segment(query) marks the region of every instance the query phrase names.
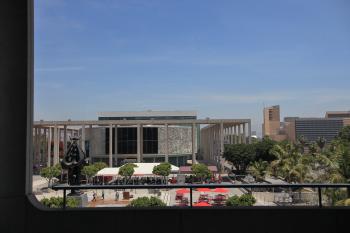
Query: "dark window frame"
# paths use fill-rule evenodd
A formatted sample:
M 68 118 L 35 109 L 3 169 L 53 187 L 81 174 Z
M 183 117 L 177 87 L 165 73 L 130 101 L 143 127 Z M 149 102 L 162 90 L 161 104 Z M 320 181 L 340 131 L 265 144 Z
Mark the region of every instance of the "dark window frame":
M 1 68 L 1 89 L 0 96 L 6 103 L 4 113 L 0 118 L 2 126 L 10 122 L 13 130 L 6 136 L 17 136 L 17 142 L 13 140 L 7 141 L 8 137 L 2 136 L 3 144 L 7 143 L 12 146 L 17 146 L 12 152 L 1 157 L 1 161 L 8 161 L 18 164 L 18 172 L 12 176 L 12 186 L 6 186 L 11 181 L 5 181 L 6 192 L 1 192 L 0 213 L 3 214 L 0 223 L 0 230 L 6 229 L 2 232 L 25 232 L 32 229 L 38 232 L 70 232 L 74 231 L 87 232 L 113 230 L 130 230 L 130 224 L 134 223 L 132 227 L 133 231 L 156 231 L 167 225 L 170 220 L 173 224 L 171 228 L 167 228 L 169 232 L 221 232 L 230 227 L 226 224 L 192 224 L 196 222 L 202 222 L 220 220 L 227 223 L 230 219 L 236 222 L 234 226 L 236 231 L 263 232 L 261 231 L 278 232 L 282 229 L 288 232 L 340 232 L 341 227 L 347 227 L 349 209 L 339 208 L 316 209 L 312 208 L 272 208 L 267 207 L 259 208 L 207 209 L 185 209 L 181 208 L 161 209 L 120 209 L 116 208 L 80 209 L 63 211 L 54 209 L 48 209 L 39 204 L 31 192 L 32 177 L 30 153 L 32 149 L 30 143 L 32 139 L 31 132 L 33 124 L 33 17 L 33 0 L 22 1 L 18 0 L 3 1 L 0 17 L 2 23 L 12 27 L 3 27 L 0 41 L 4 39 L 10 46 L 17 44 L 17 48 L 6 49 L 2 52 L 9 62 L 0 64 Z M 4 171 L 9 171 L 8 164 L 0 163 Z M 15 108 L 6 104 L 11 101 Z M 274 225 L 269 224 L 272 216 Z M 17 70 L 11 70 L 14 64 Z M 158 225 L 153 224 L 155 218 Z M 21 151 L 27 155 L 20 155 Z M 23 93 L 17 93 L 20 89 Z M 63 224 L 67 221 L 71 224 Z M 27 41 L 23 39 L 27 36 Z M 56 227 L 58 223 L 61 227 Z M 6 231 L 7 227 L 11 231 Z

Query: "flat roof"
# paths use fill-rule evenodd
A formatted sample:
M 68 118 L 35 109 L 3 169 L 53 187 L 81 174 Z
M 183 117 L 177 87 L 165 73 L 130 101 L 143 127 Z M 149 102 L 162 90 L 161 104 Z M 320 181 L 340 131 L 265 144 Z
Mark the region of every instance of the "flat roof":
M 197 112 L 195 111 L 154 111 L 151 110 L 147 111 L 118 111 L 104 112 L 100 112 L 98 113 L 98 117 L 155 117 L 174 116 L 197 116 Z
M 247 123 L 251 123 L 251 119 L 186 119 L 182 120 L 183 119 L 179 120 L 102 120 L 104 121 L 98 120 L 80 120 L 74 121 L 70 120 L 64 121 L 34 121 L 34 126 L 46 126 L 65 125 L 70 126 L 93 125 L 105 125 L 103 126 L 110 125 L 163 125 L 167 124 L 170 125 L 193 124 L 220 124 L 220 123 L 233 125 L 238 124 Z

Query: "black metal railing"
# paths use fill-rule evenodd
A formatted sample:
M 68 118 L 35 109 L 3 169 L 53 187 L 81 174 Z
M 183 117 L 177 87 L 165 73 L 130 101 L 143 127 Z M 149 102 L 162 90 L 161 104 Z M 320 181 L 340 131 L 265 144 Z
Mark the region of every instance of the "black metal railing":
M 329 189 L 345 188 L 350 189 L 350 184 L 183 184 L 181 185 L 177 184 L 172 185 L 81 185 L 77 186 L 63 185 L 57 185 L 52 187 L 53 190 L 63 190 L 63 209 L 66 209 L 66 202 L 67 190 L 97 190 L 106 189 L 104 190 L 113 189 L 167 189 L 171 189 L 186 188 L 190 190 L 190 194 L 189 207 L 192 208 L 193 206 L 193 189 L 204 188 L 231 188 L 245 189 L 249 191 L 255 188 L 264 189 L 262 188 L 268 189 L 279 188 L 288 189 L 310 188 L 317 189 L 318 201 L 318 207 L 321 208 L 323 207 L 322 200 L 322 189 Z

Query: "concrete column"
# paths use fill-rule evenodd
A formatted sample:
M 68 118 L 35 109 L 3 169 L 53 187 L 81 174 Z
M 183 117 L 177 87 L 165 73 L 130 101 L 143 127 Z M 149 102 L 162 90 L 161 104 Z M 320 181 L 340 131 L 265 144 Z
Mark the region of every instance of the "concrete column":
M 113 167 L 113 156 L 112 158 L 113 154 L 113 126 L 111 123 L 109 126 L 109 167 Z
M 85 125 L 82 125 L 81 136 L 81 147 L 83 152 L 85 153 L 86 152 L 85 147 Z
M 54 145 L 53 152 L 54 150 L 53 163 L 54 166 L 58 163 L 59 151 L 58 133 L 58 129 L 57 125 L 55 125 L 53 131 L 54 129 L 53 135 Z
M 166 145 L 165 158 L 165 162 L 169 162 L 169 139 L 168 128 L 168 124 L 165 124 L 165 128 L 166 140 Z
M 246 123 L 244 123 L 243 125 L 242 123 L 243 130 L 242 139 L 244 144 L 248 143 L 247 142 L 246 131 Z
M 252 143 L 252 139 L 251 124 L 251 119 L 248 124 L 248 143 L 251 144 Z
M 143 143 L 144 145 L 143 140 L 143 125 L 140 125 L 140 160 L 142 163 L 143 159 Z
M 115 125 L 115 142 L 114 140 L 115 148 L 115 161 L 117 164 L 117 160 L 118 156 L 117 157 L 118 151 L 118 133 L 117 135 L 118 129 L 118 125 Z
M 42 147 L 42 129 L 40 126 L 38 129 L 38 160 L 39 164 L 41 164 L 43 160 L 42 159 L 43 155 L 42 157 L 42 149 L 41 151 Z
M 137 162 L 140 163 L 141 161 L 141 126 L 139 123 L 137 126 Z
M 195 149 L 196 137 L 195 133 L 196 131 L 196 125 L 194 122 L 192 125 L 192 164 L 196 164 L 196 153 Z
M 49 126 L 48 130 L 48 134 L 47 135 L 48 139 L 47 150 L 47 167 L 50 167 L 51 165 L 51 142 L 52 134 L 52 130 Z
M 224 126 L 222 122 L 220 124 L 220 158 L 219 156 L 220 162 L 221 172 L 224 172 L 224 161 L 223 157 L 224 149 Z
M 237 139 L 239 144 L 243 143 L 241 141 L 241 124 L 239 124 L 237 128 L 238 132 L 237 130 Z
M 224 128 L 223 123 L 220 123 L 220 152 L 221 156 L 222 156 L 224 149 Z
M 56 164 L 58 164 L 60 160 L 60 148 L 61 136 L 61 132 L 62 132 L 59 126 L 57 129 L 57 139 L 58 143 L 57 150 L 57 155 L 58 155 L 56 160 Z
M 34 157 L 33 159 L 35 166 L 38 162 L 38 128 L 36 127 L 34 127 L 34 136 L 33 151 L 33 157 Z
M 63 144 L 63 154 L 65 155 L 67 151 L 67 125 L 64 125 L 64 129 Z

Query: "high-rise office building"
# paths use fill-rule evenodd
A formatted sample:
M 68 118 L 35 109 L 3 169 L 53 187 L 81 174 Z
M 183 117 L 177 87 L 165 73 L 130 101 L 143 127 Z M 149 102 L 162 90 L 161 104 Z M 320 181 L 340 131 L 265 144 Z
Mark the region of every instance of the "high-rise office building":
M 286 139 L 286 135 L 281 132 L 280 112 L 280 107 L 281 106 L 277 105 L 276 106 L 268 107 L 264 108 L 264 113 L 263 111 L 264 116 L 263 131 L 263 136 L 267 136 L 274 140 L 278 141 L 282 141 Z

